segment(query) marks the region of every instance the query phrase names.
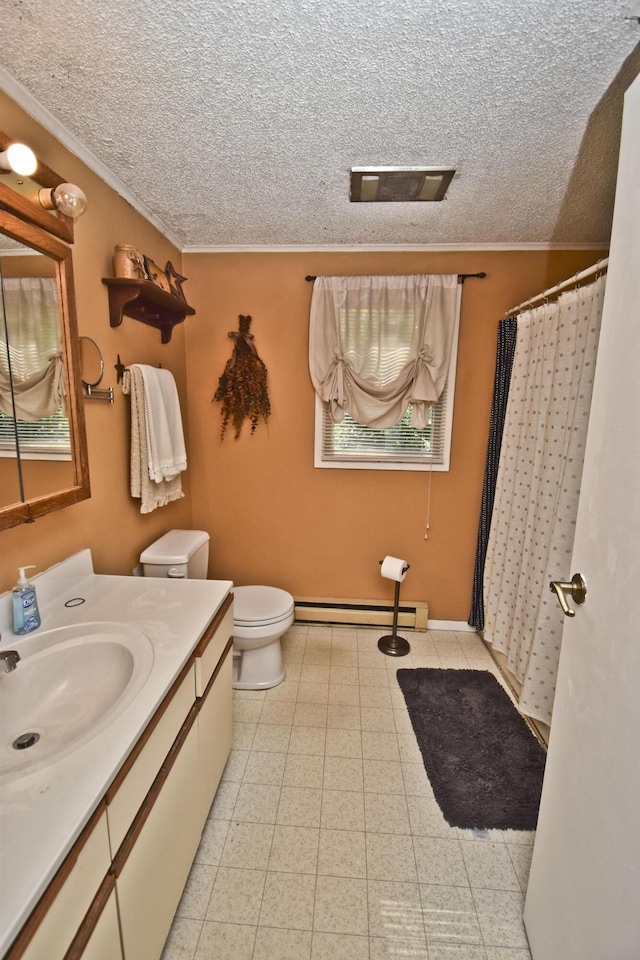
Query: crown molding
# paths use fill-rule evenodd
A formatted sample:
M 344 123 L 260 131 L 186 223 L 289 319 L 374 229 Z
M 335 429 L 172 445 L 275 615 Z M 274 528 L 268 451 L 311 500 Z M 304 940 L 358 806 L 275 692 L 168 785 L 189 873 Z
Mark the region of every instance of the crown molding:
M 434 244 L 409 244 L 315 245 L 309 244 L 287 245 L 185 245 L 182 249 L 183 254 L 232 253 L 312 253 L 419 252 L 431 253 L 446 252 L 502 252 L 570 250 L 608 250 L 608 243 L 587 243 L 528 242 L 524 243 L 464 243 Z

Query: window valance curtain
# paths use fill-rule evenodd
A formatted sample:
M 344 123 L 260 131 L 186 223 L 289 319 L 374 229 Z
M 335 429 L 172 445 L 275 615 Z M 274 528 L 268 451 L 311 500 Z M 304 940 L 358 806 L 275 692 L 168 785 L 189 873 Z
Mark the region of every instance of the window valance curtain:
M 359 423 L 376 428 L 390 427 L 401 421 L 410 403 L 412 407 L 411 426 L 420 429 L 426 428 L 429 407 L 439 399 L 446 382 L 459 299 L 457 275 L 435 275 L 339 277 L 319 277 L 315 279 L 311 306 L 309 363 L 312 382 L 320 398 L 328 403 L 331 419 L 339 423 L 347 413 Z
M 49 278 L 7 278 L 2 281 L 4 307 L 8 345 L 3 335 L 0 339 L 0 410 L 8 416 L 13 416 L 12 385 L 16 416 L 20 420 L 31 422 L 53 415 L 64 403 L 64 368 L 59 337 L 59 313 L 56 280 Z

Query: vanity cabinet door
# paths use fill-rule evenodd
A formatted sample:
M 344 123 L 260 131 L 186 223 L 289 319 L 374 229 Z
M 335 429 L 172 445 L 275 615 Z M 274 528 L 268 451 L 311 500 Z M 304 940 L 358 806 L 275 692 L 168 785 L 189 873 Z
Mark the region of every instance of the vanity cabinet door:
M 194 814 L 192 797 L 199 764 L 197 713 L 195 708 L 179 739 L 174 746 L 136 819 L 114 863 L 124 958 L 128 960 L 159 960 L 200 840 L 202 824 Z
M 140 742 L 134 749 L 113 784 L 107 792 L 107 812 L 112 855 L 116 855 L 135 817 L 151 787 L 194 702 L 195 689 L 194 668 L 193 664 L 183 673 L 169 693 Z
M 198 740 L 199 760 L 198 777 L 199 815 L 202 826 L 206 820 L 231 748 L 232 734 L 232 672 L 233 654 L 231 641 L 229 641 L 225 654 L 220 661 L 208 688 L 199 705 L 198 724 Z
M 110 867 L 110 855 L 106 816 L 103 809 L 90 822 L 63 864 L 43 898 L 7 956 L 7 960 L 63 960 L 92 903 L 96 891 L 101 885 Z
M 100 891 L 94 903 L 69 950 L 63 960 L 123 960 L 122 955 L 118 912 L 113 878 L 109 877 L 110 884 L 103 896 Z

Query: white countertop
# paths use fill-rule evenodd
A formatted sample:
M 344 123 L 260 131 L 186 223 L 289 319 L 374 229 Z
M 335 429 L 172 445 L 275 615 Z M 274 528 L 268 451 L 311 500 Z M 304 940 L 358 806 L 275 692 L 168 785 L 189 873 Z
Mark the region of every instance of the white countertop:
M 35 578 L 43 625 L 30 636 L 58 627 L 93 622 L 125 623 L 138 628 L 152 642 L 154 655 L 150 675 L 136 698 L 103 730 L 73 751 L 42 768 L 15 779 L 0 780 L 0 957 L 4 954 L 46 888 L 168 690 L 232 586 L 231 581 L 185 580 L 95 575 L 88 549 Z M 0 649 L 20 649 L 21 639 L 9 627 L 11 594 L 0 596 Z M 81 598 L 85 602 L 68 608 L 66 602 Z M 0 674 L 0 697 L 4 674 Z

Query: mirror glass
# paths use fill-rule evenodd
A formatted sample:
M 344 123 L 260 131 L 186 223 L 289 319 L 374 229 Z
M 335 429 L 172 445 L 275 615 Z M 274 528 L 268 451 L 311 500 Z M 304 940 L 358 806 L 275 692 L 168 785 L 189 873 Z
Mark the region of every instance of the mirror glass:
M 74 304 L 71 248 L 49 233 L 13 215 L 5 190 L 0 196 L 0 529 L 26 522 L 90 496 L 79 370 L 79 352 Z
M 93 339 L 86 336 L 79 337 L 82 385 L 89 390 L 99 386 L 102 380 L 104 372 L 104 364 L 100 350 L 98 346 Z
M 63 317 L 58 296 L 58 265 L 55 260 L 22 244 L 6 248 L 2 243 L 6 238 L 0 239 L 0 292 L 2 312 L 2 332 L 0 339 L 0 508 L 72 486 L 74 481 L 69 422 L 66 409 L 65 376 L 62 348 Z

